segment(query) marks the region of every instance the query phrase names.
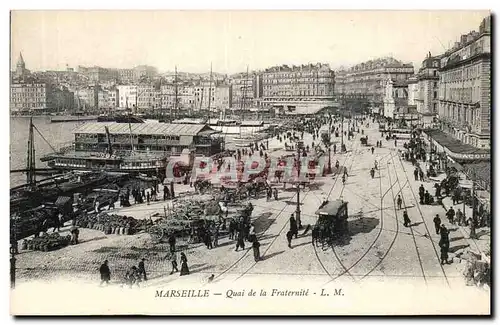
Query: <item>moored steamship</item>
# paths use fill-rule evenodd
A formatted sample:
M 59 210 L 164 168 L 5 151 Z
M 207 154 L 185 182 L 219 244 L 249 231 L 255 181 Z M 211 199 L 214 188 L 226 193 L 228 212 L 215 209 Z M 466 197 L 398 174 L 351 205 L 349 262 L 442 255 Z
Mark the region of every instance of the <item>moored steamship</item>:
M 41 161 L 47 161 L 50 168 L 62 170 L 94 170 L 116 172 L 123 172 L 135 174 L 155 174 L 164 172 L 170 158 L 179 156 L 188 150 L 191 157 L 198 156 L 210 156 L 222 152 L 224 143 L 221 137 L 215 136 L 218 132 L 203 124 L 134 123 L 100 122 L 83 124 L 73 131 L 75 137 L 74 142 L 56 152 L 43 157 Z

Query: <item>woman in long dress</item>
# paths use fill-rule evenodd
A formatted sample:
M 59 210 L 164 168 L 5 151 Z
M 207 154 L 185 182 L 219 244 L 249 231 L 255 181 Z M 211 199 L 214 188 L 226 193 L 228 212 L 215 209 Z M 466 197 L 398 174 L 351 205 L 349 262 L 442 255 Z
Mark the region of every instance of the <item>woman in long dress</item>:
M 183 253 L 181 253 L 181 267 L 180 276 L 187 275 L 189 274 L 189 269 L 187 263 L 187 258 L 185 254 Z

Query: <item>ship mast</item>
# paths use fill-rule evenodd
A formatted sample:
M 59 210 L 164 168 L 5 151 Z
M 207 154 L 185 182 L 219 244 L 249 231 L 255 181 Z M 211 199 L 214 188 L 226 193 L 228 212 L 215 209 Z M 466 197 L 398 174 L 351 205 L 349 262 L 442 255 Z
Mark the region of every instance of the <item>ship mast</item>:
M 32 116 L 30 119 L 29 134 L 28 141 L 27 164 L 27 184 L 33 187 L 36 183 L 35 169 L 36 167 L 35 154 L 34 139 L 34 135 L 33 131 L 34 127 L 32 120 Z
M 177 76 L 177 66 L 175 66 L 174 83 L 174 111 L 175 109 L 174 115 L 177 111 L 178 93 Z M 171 122 L 173 121 L 172 116 L 172 110 L 171 108 L 170 114 L 170 118 Z
M 248 64 L 245 78 L 243 83 L 243 87 L 242 102 L 240 110 L 240 119 L 239 134 L 240 139 L 241 137 L 241 124 L 243 121 L 243 116 L 245 107 L 246 99 L 247 82 L 248 78 Z
M 212 86 L 212 64 L 211 62 L 210 71 L 209 89 L 209 93 L 208 110 L 208 120 L 210 124 L 211 112 L 211 107 L 210 109 L 211 104 L 212 92 L 211 94 Z

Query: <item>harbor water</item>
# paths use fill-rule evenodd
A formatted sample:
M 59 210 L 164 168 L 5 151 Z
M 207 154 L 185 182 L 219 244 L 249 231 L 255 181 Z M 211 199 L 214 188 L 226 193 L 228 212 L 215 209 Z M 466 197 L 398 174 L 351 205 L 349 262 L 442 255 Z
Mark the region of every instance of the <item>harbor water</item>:
M 82 122 L 51 123 L 49 116 L 41 116 L 39 117 L 33 117 L 33 123 L 47 141 L 42 138 L 38 132 L 34 131 L 34 136 L 36 160 L 36 166 L 41 168 L 46 167 L 46 163 L 41 162 L 39 157 L 52 152 L 51 146 L 57 148 L 64 144 L 73 140 L 72 130 Z M 29 117 L 10 117 L 10 170 L 21 169 L 26 168 L 27 149 L 28 145 L 29 127 Z M 26 182 L 26 174 L 22 173 L 10 173 L 10 187 L 22 184 Z M 41 179 L 45 176 L 39 176 Z
M 36 167 L 41 168 L 47 167 L 46 163 L 40 161 L 41 157 L 52 152 L 51 146 L 57 149 L 63 145 L 74 140 L 72 132 L 76 126 L 86 122 L 82 121 L 55 123 L 51 123 L 50 116 L 42 116 L 38 117 L 33 117 L 33 123 L 40 132 L 43 138 L 35 130 L 34 135 L 36 162 Z M 29 117 L 10 117 L 10 170 L 22 169 L 26 168 L 27 149 L 29 132 Z M 233 139 L 239 136 L 239 127 L 224 127 L 220 135 L 225 138 L 226 148 L 232 150 L 236 149 Z M 26 173 L 10 173 L 10 186 L 12 187 L 26 183 Z M 259 139 L 259 132 L 268 127 L 268 124 L 263 127 L 242 127 L 241 130 L 242 135 L 251 136 Z M 37 179 L 42 179 L 47 176 L 38 176 Z

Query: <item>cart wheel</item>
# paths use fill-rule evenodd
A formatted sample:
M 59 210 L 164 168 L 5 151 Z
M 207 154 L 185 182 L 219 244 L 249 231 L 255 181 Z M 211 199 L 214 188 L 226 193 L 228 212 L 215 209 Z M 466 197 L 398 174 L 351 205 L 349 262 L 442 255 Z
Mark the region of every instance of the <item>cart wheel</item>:
M 164 236 L 164 229 L 161 228 L 157 226 L 153 226 L 149 231 L 150 234 L 153 241 L 158 242 L 160 242 Z

